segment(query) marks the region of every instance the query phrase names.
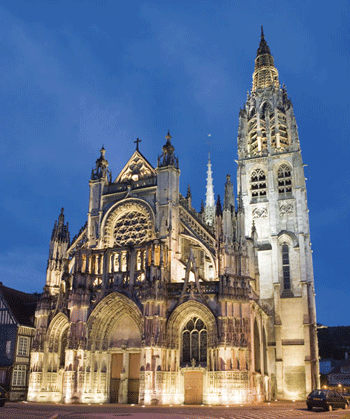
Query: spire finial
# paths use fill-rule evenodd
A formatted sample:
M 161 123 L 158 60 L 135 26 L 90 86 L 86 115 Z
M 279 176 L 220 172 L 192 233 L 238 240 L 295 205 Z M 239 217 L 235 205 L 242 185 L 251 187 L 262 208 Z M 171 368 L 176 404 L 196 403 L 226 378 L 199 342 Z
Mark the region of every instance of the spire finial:
M 170 134 L 170 130 L 168 130 L 168 132 L 166 136 L 165 137 L 167 141 L 167 143 L 170 143 L 170 141 L 172 138 L 172 136 Z
M 263 26 L 261 26 L 261 37 L 257 54 L 255 61 L 255 70 L 253 76 L 253 87 L 252 91 L 256 91 L 260 89 L 268 88 L 270 87 L 279 88 L 278 72 L 274 65 L 274 60 L 264 36 Z

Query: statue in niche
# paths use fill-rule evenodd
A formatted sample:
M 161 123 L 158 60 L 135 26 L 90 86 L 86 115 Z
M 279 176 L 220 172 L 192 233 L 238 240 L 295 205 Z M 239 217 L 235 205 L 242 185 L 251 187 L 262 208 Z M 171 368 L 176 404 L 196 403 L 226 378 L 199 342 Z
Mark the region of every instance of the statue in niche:
M 84 254 L 82 254 L 81 259 L 81 271 L 84 272 L 85 272 L 86 266 L 86 255 Z
M 138 251 L 137 254 L 137 259 L 136 268 L 138 271 L 142 269 L 142 262 L 141 251 Z
M 120 270 L 119 254 L 115 254 L 114 257 L 114 271 L 117 272 Z
M 121 269 L 124 273 L 127 269 L 127 254 L 126 252 L 122 252 L 121 259 Z

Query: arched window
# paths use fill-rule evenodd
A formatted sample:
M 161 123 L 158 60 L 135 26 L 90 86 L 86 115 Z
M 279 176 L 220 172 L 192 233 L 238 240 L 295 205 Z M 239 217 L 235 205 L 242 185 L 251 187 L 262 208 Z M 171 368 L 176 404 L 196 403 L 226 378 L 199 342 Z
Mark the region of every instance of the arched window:
M 207 331 L 206 327 L 201 319 L 194 317 L 189 320 L 183 330 L 182 335 L 183 346 L 182 357 L 182 363 L 192 363 L 193 358 L 197 363 L 207 361 Z
M 68 330 L 69 328 L 67 327 L 63 332 L 61 336 L 60 344 L 59 349 L 59 356 L 60 368 L 64 368 L 65 364 L 65 353 L 67 344 Z
M 267 375 L 268 375 L 268 367 L 267 354 L 268 356 L 267 350 L 267 346 L 266 331 L 264 327 L 263 332 L 263 358 L 264 374 Z
M 266 176 L 263 170 L 259 168 L 257 168 L 252 172 L 251 179 L 251 190 L 252 196 L 253 198 L 264 197 L 266 196 L 267 187 Z
M 290 166 L 286 164 L 282 164 L 278 169 L 278 189 L 279 195 L 280 197 L 289 196 L 292 192 L 292 174 Z
M 249 140 L 248 141 L 248 149 L 250 154 L 254 155 L 258 154 L 259 150 L 258 145 L 258 133 L 257 118 L 256 114 L 254 114 L 248 123 L 248 136 Z
M 289 247 L 287 243 L 283 243 L 282 248 L 282 260 L 283 280 L 283 289 L 286 290 L 290 290 L 290 272 L 289 251 Z
M 256 319 L 255 318 L 254 325 L 254 360 L 255 370 L 256 372 L 261 373 L 261 367 L 260 348 L 260 336 Z

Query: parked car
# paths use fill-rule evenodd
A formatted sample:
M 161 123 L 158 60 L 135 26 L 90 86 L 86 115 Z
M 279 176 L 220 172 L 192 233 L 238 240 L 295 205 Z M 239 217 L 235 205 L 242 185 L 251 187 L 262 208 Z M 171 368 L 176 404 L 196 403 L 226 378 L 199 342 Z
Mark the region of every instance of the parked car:
M 311 392 L 308 396 L 306 401 L 308 410 L 312 410 L 315 407 L 320 407 L 326 410 L 331 411 L 336 408 L 340 408 L 347 409 L 348 407 L 348 402 L 337 390 L 316 389 Z
M 350 394 L 348 393 L 342 393 L 342 395 L 347 401 L 349 405 L 350 399 Z
M 3 407 L 4 406 L 6 401 L 7 401 L 6 392 L 4 388 L 0 386 L 0 407 Z

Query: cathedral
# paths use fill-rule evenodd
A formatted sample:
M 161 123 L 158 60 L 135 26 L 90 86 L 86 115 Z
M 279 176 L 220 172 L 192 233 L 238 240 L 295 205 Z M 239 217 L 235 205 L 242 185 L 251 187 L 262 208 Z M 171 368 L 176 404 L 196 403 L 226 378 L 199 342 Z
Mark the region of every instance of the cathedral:
M 256 58 L 252 89 L 239 113 L 237 179 L 237 193 L 235 198 L 233 183 L 228 174 L 223 199 L 214 200 L 212 170 L 209 156 L 205 204 L 198 213 L 192 205 L 190 188 L 185 197 L 179 190 L 180 167 L 171 135 L 167 134 L 155 168 L 139 150 L 139 140 L 135 141 L 136 149 L 116 179 L 112 179 L 103 146 L 89 181 L 90 191 L 86 223 L 72 240 L 62 209 L 52 231 L 44 292 L 36 308 L 35 333 L 31 355 L 28 400 L 39 402 L 88 403 L 191 404 L 220 405 L 249 403 L 270 400 L 299 400 L 319 385 L 314 282 L 305 179 L 297 127 L 292 104 L 285 87 L 280 86 L 278 72 L 262 31 Z

